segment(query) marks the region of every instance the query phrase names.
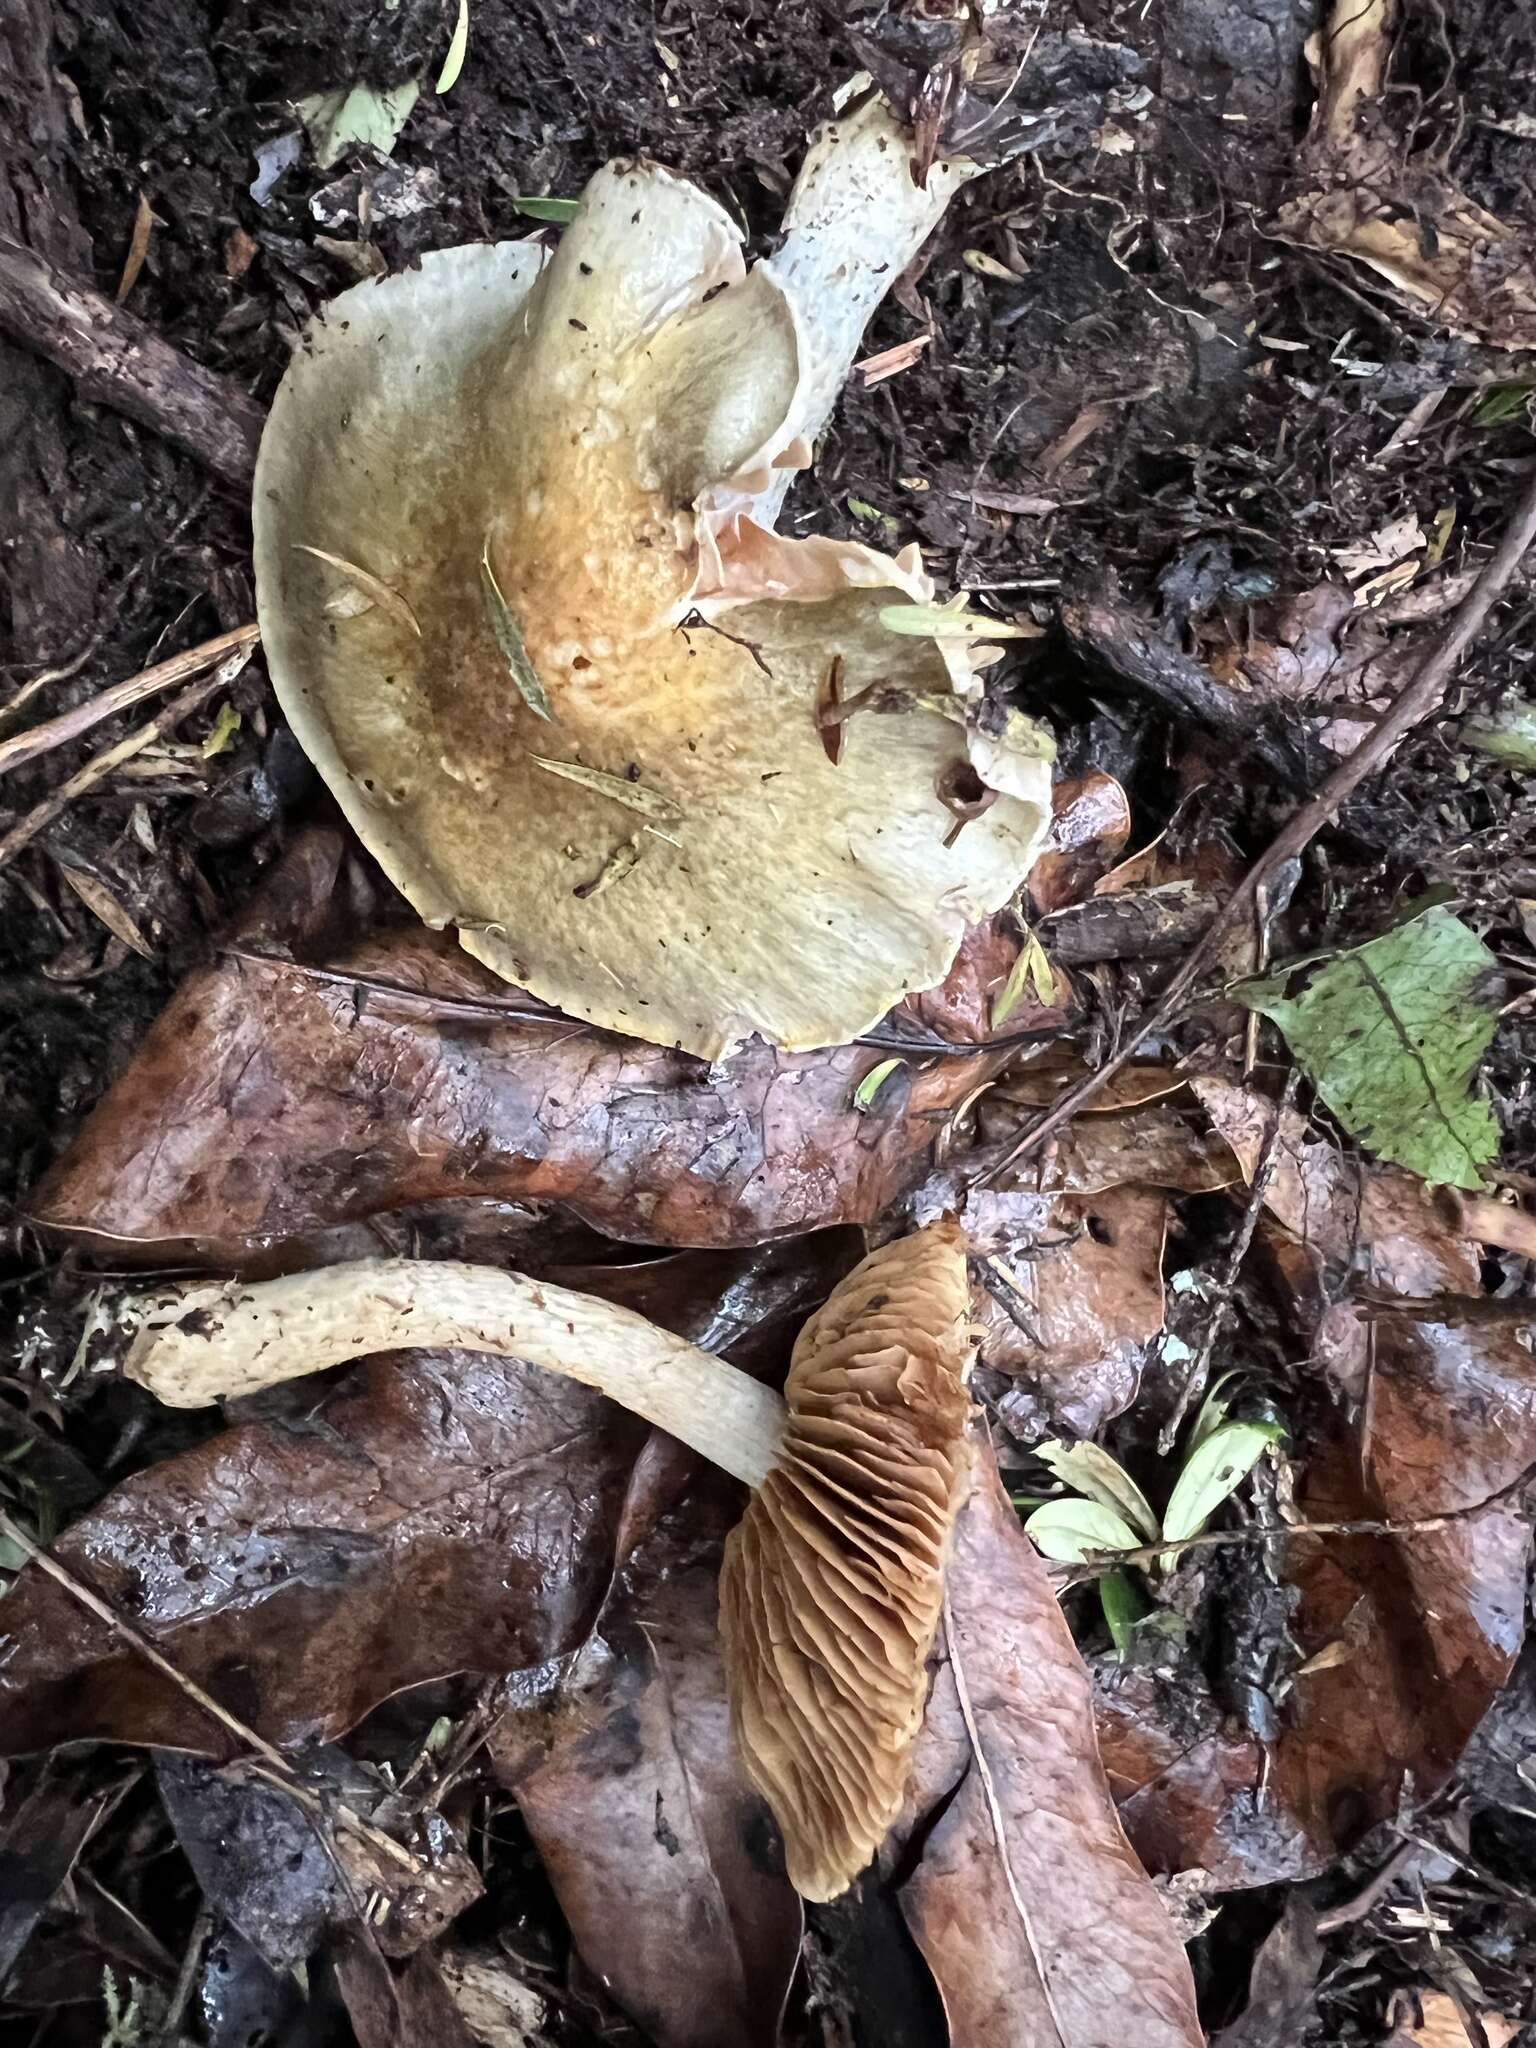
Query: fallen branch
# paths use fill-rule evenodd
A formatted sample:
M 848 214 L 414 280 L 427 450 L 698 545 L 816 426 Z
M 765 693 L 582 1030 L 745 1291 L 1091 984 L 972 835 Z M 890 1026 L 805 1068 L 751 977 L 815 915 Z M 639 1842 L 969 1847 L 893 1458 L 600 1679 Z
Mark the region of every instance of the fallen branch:
M 221 664 L 214 674 L 193 682 L 149 721 L 121 741 L 99 753 L 24 816 L 0 838 L 0 870 L 4 867 L 76 799 L 126 761 L 160 737 L 213 693 L 235 679 L 250 661 L 252 642 L 247 642 Z
M 1310 787 L 1328 757 L 1319 742 L 1296 713 L 1224 683 L 1131 608 L 1098 601 L 1064 603 L 1061 613 L 1063 627 L 1076 649 L 1173 720 L 1195 725 L 1259 760 L 1281 788 L 1297 795 Z
M 1066 1094 L 980 1177 L 990 1184 L 1019 1160 L 1034 1153 L 1129 1064 L 1146 1040 L 1172 1022 L 1217 954 L 1223 936 L 1254 906 L 1262 889 L 1287 862 L 1299 856 L 1359 786 L 1381 767 L 1401 739 L 1439 706 L 1455 672 L 1536 536 L 1536 477 L 1532 477 L 1500 541 L 1472 587 L 1379 723 L 1295 814 L 1243 878 L 1152 1009 L 1131 1028 L 1113 1057 Z
M 250 483 L 264 418 L 263 409 L 231 379 L 194 362 L 98 292 L 71 279 L 8 237 L 0 237 L 0 331 L 69 373 L 84 396 L 112 408 L 182 447 L 225 480 L 246 489 Z
M 60 715 L 0 743 L 0 776 L 5 774 L 78 737 L 110 717 L 165 689 L 201 674 L 230 657 L 253 648 L 261 635 L 259 627 L 250 623 L 176 655 L 112 686 Z

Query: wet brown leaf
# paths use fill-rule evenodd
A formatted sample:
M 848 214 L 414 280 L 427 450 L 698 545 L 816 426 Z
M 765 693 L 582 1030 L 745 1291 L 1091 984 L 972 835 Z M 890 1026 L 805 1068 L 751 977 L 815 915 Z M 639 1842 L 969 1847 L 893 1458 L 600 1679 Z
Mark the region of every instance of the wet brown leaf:
M 934 989 L 911 996 L 871 1035 L 881 1043 L 901 1044 L 906 1034 L 919 1031 L 952 1045 L 1010 1044 L 1034 1038 L 1052 1038 L 1065 1033 L 1081 1014 L 1081 999 L 1066 972 L 1056 973 L 1051 1000 L 1045 1002 L 1029 980 L 995 1030 L 998 1000 L 1007 986 L 1021 950 L 1021 936 L 1012 918 L 1004 914 L 971 929 L 947 978 Z
M 1110 775 L 1095 769 L 1080 777 L 1062 779 L 1053 789 L 1053 821 L 1044 849 L 1037 858 L 1028 881 L 1029 902 L 1036 916 L 1044 916 L 1083 900 L 1115 862 L 1129 837 L 1131 826 L 1129 803 L 1122 786 Z
M 1295 1508 L 1302 1522 L 1452 1520 L 1393 1536 L 1290 1535 L 1282 1574 L 1299 1599 L 1290 1627 L 1298 1662 L 1267 1763 L 1258 1740 L 1231 1729 L 1186 1672 L 1165 1686 L 1142 1673 L 1112 1674 L 1100 1688 L 1100 1735 L 1130 1833 L 1152 1868 L 1206 1868 L 1218 1886 L 1273 1882 L 1323 1869 L 1371 1823 L 1391 1814 L 1408 1786 L 1421 1798 L 1442 1784 L 1519 1653 L 1529 1533 L 1516 1502 L 1502 1499 L 1536 1459 L 1536 1365 L 1513 1324 L 1422 1312 L 1423 1297 L 1479 1294 L 1479 1256 L 1410 1176 L 1346 1160 L 1296 1116 L 1285 1126 L 1262 1232 L 1304 1347 L 1333 1389 L 1319 1386 L 1299 1441 L 1307 1447 Z M 1262 1153 L 1274 1107 L 1238 1085 L 1203 1078 L 1192 1084 L 1215 1124 L 1250 1172 Z M 1414 1301 L 1412 1312 L 1362 1318 L 1350 1296 L 1360 1291 Z
M 1238 1161 L 1226 1143 L 1196 1129 L 1191 1119 L 1156 1101 L 1156 1082 L 1143 1080 L 1141 1100 L 1150 1104 L 1117 1113 L 1074 1118 L 1047 1150 L 1043 1163 L 1021 1162 L 1021 1171 L 1006 1176 L 1001 1185 L 1041 1185 L 1083 1195 L 1126 1184 L 1165 1188 L 1187 1193 L 1210 1193 L 1231 1186 L 1242 1177 Z M 982 1145 L 1010 1146 L 1038 1114 L 1029 1092 L 1010 1079 L 988 1092 L 978 1109 L 978 1136 Z M 1137 1076 L 1129 1075 L 1126 1096 L 1135 1102 Z M 1043 1095 L 1046 1105 L 1055 1099 L 1055 1090 Z
M 742 1244 L 872 1217 L 924 1169 L 949 1111 L 996 1071 L 1002 1052 L 909 1054 L 910 1084 L 901 1101 L 861 1116 L 853 1093 L 879 1054 L 868 1044 L 792 1056 L 755 1043 L 714 1068 L 683 1054 L 592 1031 L 510 990 L 446 939 L 417 928 L 372 931 L 334 834 L 316 832 L 293 850 L 225 953 L 185 983 L 122 1076 L 34 1196 L 33 1215 L 50 1228 L 123 1256 L 236 1265 L 299 1235 L 404 1207 L 474 1197 L 553 1203 L 610 1236 L 659 1244 Z M 997 952 L 1018 942 L 984 931 L 942 990 L 893 1012 L 883 1043 L 929 1042 L 938 1022 L 983 1032 Z M 1024 1004 L 1008 1024 L 1007 1038 L 1041 1025 Z
M 1457 2002 L 1443 1991 L 1427 1988 L 1416 1993 L 1400 1992 L 1394 1995 L 1393 2006 L 1400 2021 L 1384 2048 L 1473 2048 L 1474 2036 Z M 1488 2048 L 1510 2048 L 1522 2030 L 1520 2023 L 1495 2013 L 1483 2012 L 1477 2015 Z
M 1075 1436 L 1089 1436 L 1135 1399 L 1146 1349 L 1163 1328 L 1162 1252 L 1170 1205 L 1161 1189 L 1120 1185 L 1086 1196 L 1047 1198 L 1026 1195 L 995 1198 L 1013 1211 L 996 1250 L 984 1255 L 984 1283 L 973 1299 L 981 1330 L 980 1363 L 1017 1381 L 998 1405 L 1012 1432 L 1028 1443 L 1062 1429 Z
M 1051 1107 L 1063 1093 L 1082 1082 L 1088 1070 L 1075 1056 L 1048 1053 L 1040 1060 L 1014 1066 L 989 1094 L 988 1104 L 1011 1104 L 1037 1111 Z M 1188 1077 L 1170 1068 L 1151 1062 L 1135 1062 L 1111 1076 L 1079 1114 L 1081 1120 L 1137 1108 L 1184 1091 Z
M 433 1954 L 420 1950 L 401 1967 L 393 1967 L 363 1933 L 354 1933 L 344 1939 L 336 1957 L 336 1977 L 360 2048 L 479 2048 Z
M 414 1353 L 374 1357 L 349 1374 L 310 1417 L 244 1423 L 120 1486 L 57 1540 L 56 1553 L 172 1655 L 177 1667 L 277 1744 L 333 1739 L 396 1689 L 457 1670 L 496 1672 L 536 1664 L 582 1640 L 608 1579 L 619 1509 L 644 1426 L 583 1387 L 482 1353 Z M 0 1674 L 0 1742 L 12 1754 L 91 1736 L 230 1756 L 233 1742 L 194 1702 L 31 1566 L 4 1601 L 7 1651 Z
M 103 1786 L 91 1783 L 91 1774 L 51 1759 L 23 1797 L 7 1787 L 9 1809 L 0 1836 L 0 1868 L 4 1874 L 3 1902 L 0 1906 L 0 1982 L 5 1982 L 56 1894 L 69 1878 L 85 1846 L 131 1784 L 131 1776 Z
M 941 1811 L 899 1896 L 907 1921 L 940 1987 L 955 2048 L 1015 2048 L 1034 2042 L 1065 2048 L 1135 2043 L 1137 2048 L 1197 2048 L 1203 2041 L 1182 1942 L 1122 1833 L 1098 1762 L 1087 1678 L 1045 1572 L 987 1459 L 959 1521 L 950 1569 L 945 1660 L 939 1669 L 919 1749 L 915 1817 Z
M 328 1935 L 354 1924 L 366 1899 L 370 1937 L 390 1956 L 404 1956 L 432 1941 L 482 1893 L 481 1878 L 448 1823 L 435 1811 L 420 1816 L 345 1752 L 335 1747 L 308 1753 L 304 1769 L 307 1789 L 320 1794 L 328 1813 L 341 1803 L 389 1835 L 405 1853 L 389 1854 L 380 1841 L 349 1827 L 332 1828 L 326 1815 L 303 1807 L 282 1785 L 234 1766 L 219 1768 L 192 1757 L 161 1753 L 155 1762 L 162 1801 L 208 1906 L 240 1931 L 270 1968 L 281 1970 L 302 1963 Z
M 624 1520 L 624 1561 L 597 1624 L 545 1700 L 514 1683 L 489 1744 L 493 1764 L 518 1801 L 585 1964 L 660 2048 L 772 2048 L 799 1949 L 801 1916 L 766 1809 L 746 1779 L 731 1739 L 717 1613 L 721 1543 L 741 1509 L 740 1491 L 658 1436 L 641 1457 Z

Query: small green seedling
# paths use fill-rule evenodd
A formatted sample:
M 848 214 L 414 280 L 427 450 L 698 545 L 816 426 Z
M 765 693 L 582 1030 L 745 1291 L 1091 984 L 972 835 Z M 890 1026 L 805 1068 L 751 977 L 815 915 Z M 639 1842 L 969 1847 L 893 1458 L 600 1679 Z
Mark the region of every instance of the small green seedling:
M 1043 1555 L 1057 1562 L 1078 1564 L 1118 1552 L 1139 1551 L 1159 1542 L 1177 1543 L 1202 1532 L 1220 1506 L 1238 1490 L 1268 1446 L 1285 1434 L 1279 1423 L 1228 1420 L 1230 1401 L 1221 1391 L 1235 1375 L 1228 1372 L 1213 1383 L 1190 1428 L 1182 1462 L 1161 1518 L 1125 1467 L 1100 1445 L 1047 1441 L 1035 1453 L 1074 1493 L 1046 1501 L 1027 1517 L 1024 1527 Z M 1099 1579 L 1101 1605 L 1119 1656 L 1125 1658 L 1134 1630 L 1147 1608 L 1127 1569 L 1116 1567 Z M 1168 1551 L 1159 1558 L 1159 1569 L 1169 1571 L 1177 1561 L 1177 1552 Z

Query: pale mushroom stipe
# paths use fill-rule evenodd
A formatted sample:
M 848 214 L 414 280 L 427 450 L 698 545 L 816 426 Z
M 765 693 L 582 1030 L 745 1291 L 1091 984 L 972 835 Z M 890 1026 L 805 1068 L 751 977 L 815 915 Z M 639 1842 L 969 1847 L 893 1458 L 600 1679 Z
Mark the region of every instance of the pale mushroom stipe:
M 365 1261 L 252 1285 L 230 1282 L 167 1289 L 141 1298 L 125 1371 L 170 1406 L 199 1407 L 377 1351 L 454 1346 L 512 1356 L 586 1383 L 667 1431 L 755 1489 L 726 1546 L 719 1591 L 733 1730 L 746 1770 L 779 1822 L 790 1881 L 811 1901 L 836 1897 L 873 1857 L 900 1808 L 927 1695 L 926 1659 L 941 1619 L 945 1562 L 970 1471 L 965 1435 L 972 1349 L 964 1242 L 957 1224 L 943 1220 L 875 1251 L 849 1274 L 799 1332 L 783 1397 L 728 1363 L 603 1300 L 489 1268 L 412 1260 Z
M 794 468 L 806 464 L 876 308 L 974 166 L 939 163 L 919 190 L 903 130 L 873 98 L 814 138 L 775 255 L 747 271 L 736 224 L 701 190 L 649 162 L 610 164 L 592 180 L 556 252 L 531 242 L 430 253 L 411 271 L 342 293 L 308 329 L 278 392 L 261 446 L 253 508 L 258 602 L 267 660 L 284 713 L 361 838 L 416 909 L 508 980 L 592 1024 L 717 1058 L 753 1033 L 790 1050 L 847 1042 L 910 992 L 941 982 L 969 925 L 1007 903 L 1027 873 L 1050 819 L 1050 739 L 985 695 L 980 670 L 996 654 L 951 627 L 912 637 L 880 616 L 934 595 L 915 547 L 893 558 L 848 540 L 781 538 L 771 528 Z M 998 794 L 960 826 L 942 798 L 960 768 Z M 849 714 L 830 747 L 821 720 L 831 676 Z

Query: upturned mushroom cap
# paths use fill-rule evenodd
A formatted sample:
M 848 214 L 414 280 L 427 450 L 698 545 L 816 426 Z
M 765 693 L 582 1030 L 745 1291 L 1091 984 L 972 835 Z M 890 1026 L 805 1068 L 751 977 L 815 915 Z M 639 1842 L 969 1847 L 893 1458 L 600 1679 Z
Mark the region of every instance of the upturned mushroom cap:
M 947 971 L 967 924 L 1005 903 L 1029 867 L 1049 819 L 1049 743 L 1027 733 L 1000 764 L 968 649 L 885 630 L 881 605 L 932 594 L 914 549 L 895 560 L 848 542 L 783 540 L 767 528 L 789 468 L 806 459 L 873 306 L 927 233 L 964 171 L 940 166 L 917 193 L 895 123 L 875 104 L 821 138 L 802 177 L 781 255 L 747 274 L 732 220 L 699 190 L 651 164 L 610 165 L 591 182 L 555 256 L 527 242 L 442 251 L 407 273 L 343 293 L 309 329 L 277 396 L 260 452 L 254 507 L 259 612 L 272 679 L 291 725 L 363 840 L 418 911 L 511 981 L 593 1023 L 715 1058 L 752 1032 L 794 1049 L 844 1041 Z M 983 780 L 1010 791 L 959 830 L 938 792 L 984 758 Z M 835 766 L 817 713 L 873 684 L 899 711 L 856 711 Z
M 855 1269 L 799 1334 L 786 1386 L 787 1424 L 781 1452 L 727 1543 L 721 1582 L 721 1611 L 736 1740 L 749 1774 L 780 1822 L 790 1879 L 807 1899 L 824 1900 L 839 1894 L 870 1860 L 899 1811 L 927 1694 L 926 1660 L 941 1617 L 946 1554 L 966 1483 L 967 1375 L 971 1356 L 964 1243 L 957 1225 L 945 1221 L 885 1246 Z

